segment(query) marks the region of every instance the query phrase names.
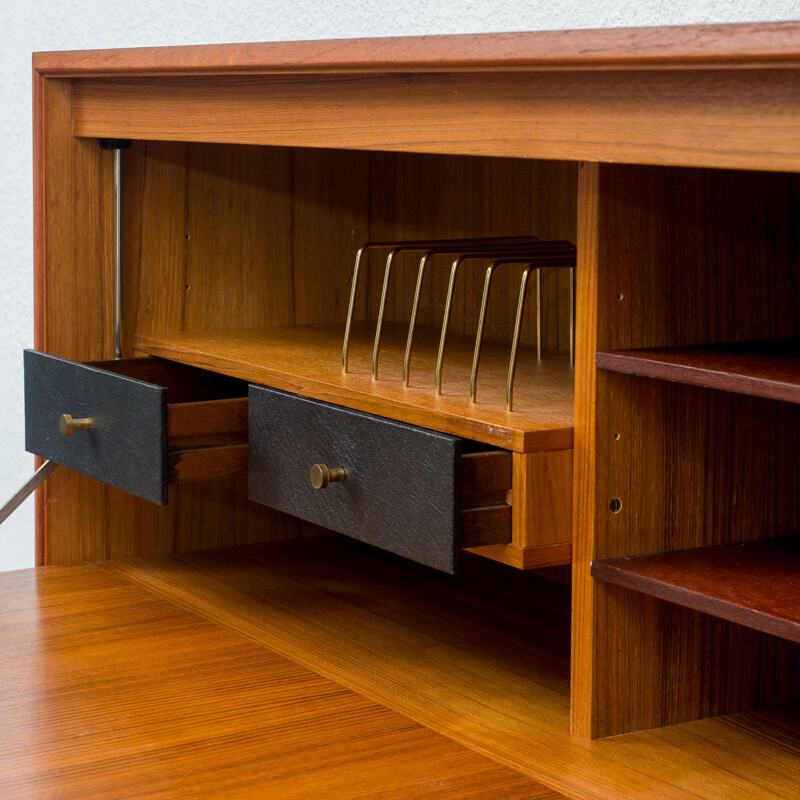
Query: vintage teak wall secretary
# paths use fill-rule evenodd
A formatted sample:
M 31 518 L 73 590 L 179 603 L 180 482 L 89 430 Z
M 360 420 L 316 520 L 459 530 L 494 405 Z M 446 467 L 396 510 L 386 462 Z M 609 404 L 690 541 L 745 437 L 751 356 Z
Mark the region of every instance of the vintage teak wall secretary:
M 473 636 L 474 680 L 494 689 L 495 711 L 482 718 L 480 695 L 455 696 L 422 664 L 399 680 L 394 702 L 401 711 L 580 797 L 610 791 L 600 760 L 651 764 L 637 779 L 634 766 L 614 791 L 631 796 L 662 779 L 654 762 L 669 764 L 669 725 L 782 704 L 798 697 L 800 618 L 799 484 L 800 316 L 799 234 L 800 24 L 786 24 L 268 44 L 35 54 L 34 65 L 36 351 L 25 354 L 28 449 L 63 464 L 37 497 L 37 556 L 40 566 L 112 560 L 127 574 L 157 555 L 302 538 L 307 554 L 336 548 L 330 529 L 465 578 L 435 578 L 404 561 L 353 550 L 330 560 L 330 576 L 346 569 L 354 594 L 404 571 L 426 576 L 431 608 L 466 580 L 495 611 L 499 628 L 543 614 L 566 630 L 572 580 L 570 724 L 543 648 L 496 675 L 477 655 L 493 638 Z M 767 743 L 790 725 L 778 713 L 742 715 L 735 737 L 716 719 L 702 734 L 763 748 L 762 762 L 797 756 L 797 732 L 772 751 Z M 597 749 L 587 740 L 655 728 L 651 756 Z M 454 253 L 470 252 L 452 289 L 440 394 L 435 391 L 436 360 Z M 506 405 L 509 359 L 525 266 L 532 269 L 523 313 L 511 411 Z M 364 253 L 353 308 L 347 371 L 342 370 L 342 346 L 356 254 L 365 243 L 393 243 Z M 482 313 L 488 239 L 504 253 Z M 321 641 L 312 662 L 336 676 L 335 644 Z M 403 360 L 412 309 L 417 317 L 407 385 L 403 382 Z M 491 722 L 517 706 L 528 734 Z M 530 704 L 525 679 L 534 673 L 548 700 Z M 408 668 L 378 646 L 375 670 Z M 370 374 L 379 307 L 382 327 L 377 376 Z M 589 759 L 559 778 L 571 747 Z M 477 333 L 483 335 L 474 398 L 470 386 Z M 114 163 L 121 160 L 121 214 L 116 218 Z M 380 688 L 354 670 L 359 689 L 383 699 Z M 684 725 L 689 751 L 700 757 L 702 738 Z M 387 278 L 386 254 L 408 242 L 423 243 L 398 254 Z M 417 304 L 414 296 L 426 247 L 431 254 Z M 121 359 L 114 359 L 115 316 L 120 313 Z M 138 577 L 169 595 L 169 578 Z M 115 236 L 120 235 L 121 284 L 115 280 Z M 212 580 L 217 556 L 208 555 L 201 567 Z

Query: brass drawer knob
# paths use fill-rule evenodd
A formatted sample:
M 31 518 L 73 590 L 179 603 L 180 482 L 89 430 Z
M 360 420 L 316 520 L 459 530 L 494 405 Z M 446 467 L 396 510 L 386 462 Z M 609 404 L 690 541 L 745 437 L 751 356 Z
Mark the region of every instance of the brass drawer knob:
M 75 430 L 88 430 L 91 426 L 92 422 L 92 418 L 74 418 L 69 414 L 62 414 L 59 419 L 59 431 L 64 436 L 71 436 Z
M 329 468 L 323 464 L 315 464 L 311 466 L 310 475 L 311 483 L 314 489 L 325 489 L 331 482 L 346 480 L 346 470 L 343 468 Z

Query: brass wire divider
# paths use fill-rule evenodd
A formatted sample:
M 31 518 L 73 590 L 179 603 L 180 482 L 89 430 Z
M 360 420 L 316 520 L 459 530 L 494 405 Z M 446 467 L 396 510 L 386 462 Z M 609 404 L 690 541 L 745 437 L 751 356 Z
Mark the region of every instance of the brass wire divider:
M 352 321 L 360 276 L 369 251 L 386 251 L 386 256 L 372 355 L 371 372 L 373 381 L 378 378 L 381 337 L 385 309 L 395 257 L 402 253 L 421 253 L 418 267 L 403 363 L 403 386 L 409 386 L 410 364 L 420 298 L 427 266 L 435 257 L 448 256 L 452 258 L 436 363 L 434 393 L 441 395 L 442 375 L 455 284 L 460 267 L 467 262 L 472 266 L 488 263 L 485 275 L 470 376 L 470 402 L 477 403 L 477 385 L 484 331 L 493 276 L 498 268 L 509 265 L 524 265 L 518 296 L 506 385 L 506 411 L 513 412 L 513 391 L 520 337 L 530 273 L 536 273 L 536 333 L 537 361 L 541 363 L 541 269 L 565 268 L 570 270 L 569 337 L 570 366 L 574 366 L 574 270 L 576 263 L 576 246 L 569 241 L 541 241 L 535 236 L 376 242 L 368 242 L 358 249 L 355 258 L 342 352 L 342 372 L 347 374 Z

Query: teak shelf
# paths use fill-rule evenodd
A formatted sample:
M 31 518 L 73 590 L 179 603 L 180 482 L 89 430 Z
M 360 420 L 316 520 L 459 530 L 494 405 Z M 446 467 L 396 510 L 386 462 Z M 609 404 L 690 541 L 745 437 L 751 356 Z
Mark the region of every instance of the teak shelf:
M 728 620 L 742 625 L 796 642 L 800 642 L 800 537 L 785 537 L 737 544 L 721 545 L 599 561 L 592 564 L 592 574 L 598 579 Z
M 434 395 L 434 373 L 438 331 L 417 330 L 409 387 L 402 387 L 402 363 L 408 327 L 396 322 L 383 330 L 379 379 L 372 380 L 370 373 L 374 328 L 364 323 L 353 331 L 348 374 L 341 371 L 342 326 L 338 325 L 136 335 L 134 347 L 144 353 L 200 367 L 291 392 L 521 452 L 537 450 L 562 450 L 572 447 L 573 371 L 565 356 L 545 358 L 537 365 L 535 351 L 528 350 L 520 355 L 514 391 L 519 400 L 511 414 L 504 409 L 509 344 L 484 343 L 478 385 L 478 402 L 469 402 L 469 378 L 473 352 L 473 339 L 451 334 L 448 341 L 441 396 Z
M 599 368 L 610 371 L 683 383 L 696 386 L 794 403 L 800 402 L 800 340 L 784 340 L 621 351 L 597 353 L 596 362 Z
M 133 497 L 137 469 L 123 469 L 115 488 L 62 466 L 37 493 L 37 566 L 97 563 L 553 788 L 573 797 L 795 796 L 800 733 L 786 704 L 800 698 L 800 660 L 791 590 L 769 590 L 791 567 L 800 509 L 800 413 L 796 343 L 800 338 L 800 147 L 800 23 L 774 24 L 48 53 L 34 55 L 35 343 L 32 365 L 52 358 L 75 391 L 76 435 L 91 463 L 93 408 L 77 409 L 85 363 L 146 356 L 169 375 L 187 365 L 244 380 L 229 421 L 207 397 L 187 397 L 177 431 L 210 446 L 169 476 L 175 414 L 104 416 L 125 429 L 126 457 L 137 455 L 139 429 L 150 431 L 147 463 L 168 465 L 150 493 L 163 507 Z M 524 321 L 512 412 L 505 409 L 505 383 L 523 264 L 497 270 L 487 311 L 476 402 L 469 402 L 469 374 L 487 265 L 475 262 L 454 283 L 442 394 L 433 391 L 433 360 L 448 284 L 448 261 L 430 266 L 420 303 L 410 386 L 402 388 L 401 356 L 415 293 L 418 257 L 398 258 L 384 296 L 385 326 L 378 379 L 370 376 L 369 359 L 385 273 L 381 257 L 365 263 L 353 307 L 354 337 L 348 374 L 341 373 L 341 347 L 356 253 L 367 242 L 534 239 L 578 247 L 573 298 L 569 263 L 541 272 L 540 336 L 529 304 Z M 279 398 L 285 444 L 275 458 L 330 447 L 361 425 L 352 449 L 368 456 L 373 483 L 365 487 L 354 465 L 312 458 L 323 494 L 311 490 L 307 473 L 284 494 L 267 490 L 297 476 L 276 468 L 269 477 L 250 468 L 278 437 L 262 412 Z M 364 538 L 393 530 L 412 559 L 418 532 L 433 552 L 428 562 L 449 571 L 459 557 L 465 576 L 426 578 L 426 569 L 381 556 L 353 556 L 319 520 L 349 535 L 348 511 L 365 509 Z M 496 632 L 530 624 L 558 649 L 502 647 L 504 662 L 493 660 Z M 727 588 L 716 577 L 739 549 L 754 554 L 746 575 L 731 566 Z M 346 651 L 369 639 L 372 655 L 348 678 Z M 122 377 L 110 369 L 94 378 L 116 398 L 129 398 Z M 28 402 L 28 422 L 45 443 L 58 432 Z M 461 521 L 468 513 L 477 544 L 463 553 Z M 437 621 L 438 601 L 470 610 Z M 120 225 L 116 226 L 115 164 L 122 170 Z M 123 282 L 115 284 L 115 236 L 119 231 Z M 415 526 L 402 526 L 394 507 L 414 511 Z M 166 381 L 146 388 L 160 410 Z M 309 557 L 285 557 L 299 539 Z M 329 517 L 308 510 L 330 497 Z M 250 606 L 264 580 L 263 609 Z M 461 445 L 475 462 L 462 470 Z M 491 699 L 497 713 L 479 721 Z

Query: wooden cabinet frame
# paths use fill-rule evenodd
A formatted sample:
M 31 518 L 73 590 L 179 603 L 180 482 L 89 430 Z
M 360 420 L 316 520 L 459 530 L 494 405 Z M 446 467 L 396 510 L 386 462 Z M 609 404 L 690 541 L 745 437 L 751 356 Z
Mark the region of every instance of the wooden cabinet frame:
M 97 148 L 96 136 L 164 143 L 134 157 L 150 172 L 133 172 L 124 197 L 149 204 L 146 246 L 165 260 L 182 251 L 190 235 L 156 221 L 183 203 L 187 174 L 205 167 L 186 160 L 212 151 L 192 148 L 255 145 L 274 148 L 255 183 L 282 168 L 279 148 L 311 148 L 292 175 L 298 192 L 327 169 L 342 215 L 310 222 L 332 237 L 346 229 L 366 241 L 369 225 L 356 209 L 360 186 L 354 182 L 347 206 L 341 186 L 370 160 L 420 154 L 524 159 L 558 210 L 538 218 L 547 235 L 569 237 L 570 217 L 577 201 L 578 268 L 574 455 L 572 729 L 583 737 L 604 736 L 761 705 L 793 695 L 798 658 L 794 650 L 688 613 L 678 615 L 663 604 L 593 580 L 589 565 L 597 558 L 672 548 L 673 543 L 636 529 L 627 510 L 643 500 L 622 496 L 622 514 L 610 519 L 608 503 L 624 490 L 647 490 L 636 475 L 642 458 L 625 437 L 656 431 L 634 408 L 637 403 L 665 403 L 662 389 L 597 372 L 594 353 L 604 349 L 799 335 L 797 301 L 783 299 L 798 287 L 790 270 L 764 256 L 745 275 L 763 301 L 750 315 L 738 304 L 731 281 L 718 294 L 704 289 L 701 300 L 733 311 L 708 324 L 695 315 L 676 322 L 673 310 L 693 285 L 723 274 L 724 254 L 736 250 L 735 207 L 729 226 L 707 231 L 718 255 L 706 262 L 694 219 L 681 213 L 682 196 L 695 208 L 734 189 L 750 196 L 760 218 L 781 218 L 781 229 L 748 233 L 747 244 L 795 257 L 797 176 L 800 166 L 800 23 L 779 24 L 220 46 L 35 54 L 34 61 L 35 241 L 35 343 L 38 350 L 85 361 L 111 357 L 113 226 L 111 155 Z M 296 535 L 296 521 L 247 502 L 242 481 L 204 492 L 186 486 L 167 509 L 155 509 L 83 477 L 61 471 L 37 495 L 37 565 L 59 564 L 257 541 Z M 155 270 L 125 289 L 127 307 L 167 326 L 187 311 L 179 304 L 189 285 L 186 275 Z M 292 320 L 281 297 L 265 300 L 269 322 L 326 321 L 309 276 L 294 284 Z M 751 669 L 773 670 L 769 685 L 752 683 L 750 671 L 728 670 L 720 683 L 720 664 L 694 644 L 705 635 L 730 652 L 758 653 Z M 514 546 L 526 546 L 521 520 L 542 525 L 535 509 L 514 505 Z M 524 481 L 537 473 L 536 454 L 515 460 Z M 141 261 L 144 238 L 125 241 L 125 259 Z M 687 241 L 682 260 L 665 255 L 680 237 Z M 207 161 L 208 185 L 196 190 L 210 197 L 218 189 Z M 236 172 L 234 149 L 213 151 Z M 672 656 L 663 649 L 667 627 L 678 644 Z M 135 326 L 124 330 L 124 350 L 130 354 Z M 214 203 L 197 203 L 211 226 Z M 557 486 L 542 493 L 563 507 Z M 539 543 L 563 549 L 569 542 L 544 539 Z M 668 269 L 678 269 L 673 283 L 663 282 Z M 369 151 L 361 159 L 340 151 Z M 234 257 L 249 243 L 232 244 Z M 569 473 L 566 454 L 557 468 Z

